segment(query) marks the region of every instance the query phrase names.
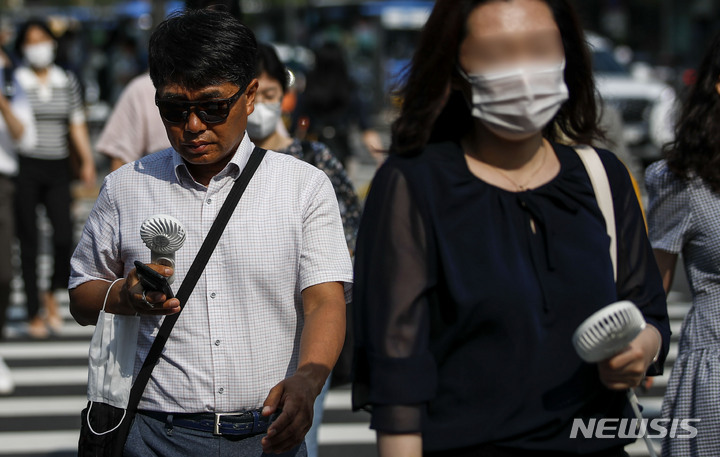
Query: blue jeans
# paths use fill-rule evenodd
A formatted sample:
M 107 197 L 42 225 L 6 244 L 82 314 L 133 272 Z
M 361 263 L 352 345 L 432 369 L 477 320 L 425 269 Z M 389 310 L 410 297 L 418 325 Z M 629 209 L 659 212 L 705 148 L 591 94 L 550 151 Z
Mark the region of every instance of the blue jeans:
M 314 414 L 311 428 L 306 435 L 305 440 L 307 447 L 307 453 L 308 457 L 318 457 L 318 434 L 320 426 L 322 422 L 324 409 L 324 401 L 330 386 L 332 373 L 328 378 L 321 392 L 316 399 L 314 405 Z
M 189 456 L 218 457 L 307 457 L 307 450 L 304 443 L 291 451 L 281 454 L 263 454 L 261 441 L 265 434 L 249 436 L 216 436 L 210 433 L 179 427 L 174 427 L 167 423 L 141 414 L 137 414 L 131 428 L 124 450 L 124 457 L 185 457 Z

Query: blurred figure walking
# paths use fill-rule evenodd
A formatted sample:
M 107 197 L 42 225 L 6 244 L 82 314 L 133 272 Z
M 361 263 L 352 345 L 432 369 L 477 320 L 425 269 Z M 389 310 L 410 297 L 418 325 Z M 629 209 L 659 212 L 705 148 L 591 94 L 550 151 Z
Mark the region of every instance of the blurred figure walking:
M 298 99 L 298 105 L 292 116 L 291 132 L 301 139 L 315 140 L 326 144 L 333 153 L 345 166 L 352 153 L 350 142 L 350 129 L 355 125 L 361 130 L 364 145 L 374 157 L 382 153 L 383 147 L 379 136 L 371 126 L 367 105 L 359 95 L 354 82 L 351 78 L 340 46 L 334 43 L 328 43 L 316 50 L 314 68 L 307 76 L 307 87 Z
M 13 277 L 12 256 L 12 245 L 14 238 L 14 217 L 12 204 L 14 191 L 14 177 L 17 173 L 16 148 L 31 149 L 35 146 L 36 135 L 31 108 L 25 94 L 15 81 L 13 75 L 12 62 L 1 48 L 0 50 L 0 189 L 0 340 L 3 339 L 8 307 L 10 303 L 11 282 Z M 0 396 L 12 393 L 14 386 L 8 367 L 0 357 Z
M 31 19 L 20 28 L 16 42 L 16 51 L 23 59 L 23 64 L 15 72 L 16 79 L 27 94 L 32 109 L 37 130 L 37 145 L 31 150 L 21 150 L 19 156 L 19 172 L 17 181 L 16 208 L 18 235 L 20 241 L 22 269 L 27 306 L 28 332 L 32 338 L 48 337 L 48 327 L 58 332 L 62 324 L 53 290 L 67 288 L 70 271 L 69 265 L 72 248 L 72 226 L 70 214 L 71 194 L 71 152 L 76 154 L 79 177 L 86 186 L 94 186 L 96 181 L 95 167 L 90 145 L 79 82 L 77 77 L 53 64 L 57 44 L 54 36 L 43 20 Z M 38 234 L 36 209 L 43 204 L 53 227 L 53 245 L 54 267 L 50 288 L 42 292 L 46 315 L 44 321 L 40 316 L 40 299 L 37 281 Z
M 166 149 L 171 146 L 166 134 L 162 120 L 154 103 L 155 93 L 155 88 L 148 73 L 144 73 L 131 81 L 122 93 L 109 118 L 104 127 L 96 146 L 97 151 L 108 157 L 111 161 L 111 171 L 115 170 L 126 163 L 130 163 L 156 151 Z

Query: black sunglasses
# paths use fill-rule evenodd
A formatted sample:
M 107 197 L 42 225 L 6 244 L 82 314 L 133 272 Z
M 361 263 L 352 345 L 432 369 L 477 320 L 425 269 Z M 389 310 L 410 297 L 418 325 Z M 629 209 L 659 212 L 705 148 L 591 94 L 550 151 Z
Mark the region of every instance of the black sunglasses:
M 203 123 L 211 124 L 220 123 L 226 120 L 234 103 L 243 95 L 244 91 L 241 89 L 230 98 L 222 99 L 213 99 L 201 101 L 181 101 L 169 99 L 159 99 L 156 93 L 155 104 L 158 106 L 161 117 L 167 122 L 173 124 L 179 124 L 187 121 L 191 111 L 194 110 Z

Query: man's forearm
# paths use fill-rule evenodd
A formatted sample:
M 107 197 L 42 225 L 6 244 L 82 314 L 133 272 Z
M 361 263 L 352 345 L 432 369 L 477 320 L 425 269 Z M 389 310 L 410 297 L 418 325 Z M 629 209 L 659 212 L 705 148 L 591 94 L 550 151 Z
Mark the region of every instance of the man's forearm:
M 300 358 L 298 368 L 298 374 L 308 376 L 319 394 L 329 374 L 336 363 L 343 346 L 345 335 L 345 304 L 343 286 L 339 283 L 327 283 L 308 288 L 313 290 L 306 294 L 307 290 L 303 292 L 303 302 L 305 310 L 305 322 L 300 344 Z
M 99 312 L 102 308 L 103 301 L 111 282 L 100 280 L 94 280 L 82 284 L 75 288 L 69 290 L 70 306 L 70 312 L 77 322 L 82 325 L 91 325 L 96 324 Z
M 72 315 L 79 324 L 84 325 L 96 325 L 99 313 L 102 308 L 108 289 L 112 283 L 104 280 L 93 280 L 82 284 L 74 289 L 69 290 L 70 302 L 70 310 Z M 108 296 L 108 303 L 117 303 L 119 300 L 119 292 L 122 286 L 122 281 L 118 281 L 113 287 Z

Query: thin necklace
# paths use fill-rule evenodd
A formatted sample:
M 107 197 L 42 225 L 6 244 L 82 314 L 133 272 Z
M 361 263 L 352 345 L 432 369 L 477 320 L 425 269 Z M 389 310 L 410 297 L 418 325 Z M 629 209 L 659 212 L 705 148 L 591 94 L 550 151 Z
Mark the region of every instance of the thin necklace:
M 518 191 L 523 192 L 529 190 L 529 185 L 544 166 L 547 154 L 545 145 L 543 142 L 542 151 L 542 155 L 541 162 L 538 166 L 527 179 L 524 184 L 520 184 L 514 180 L 501 169 L 492 165 L 485 163 L 488 167 L 495 171 L 504 178 L 510 183 L 517 188 Z

